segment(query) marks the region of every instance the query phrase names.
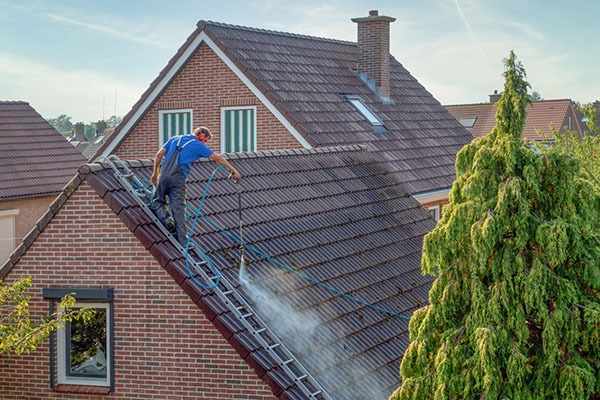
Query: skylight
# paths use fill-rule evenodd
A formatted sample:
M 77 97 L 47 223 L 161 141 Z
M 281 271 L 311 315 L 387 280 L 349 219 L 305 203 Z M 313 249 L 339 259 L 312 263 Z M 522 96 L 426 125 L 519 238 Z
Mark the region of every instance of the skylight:
M 382 121 L 375 115 L 359 97 L 353 96 L 346 96 L 346 98 L 365 119 L 372 125 L 376 127 L 382 127 L 383 125 Z
M 458 121 L 466 128 L 473 128 L 476 122 L 477 118 L 477 116 L 473 116 L 469 117 L 463 117 Z

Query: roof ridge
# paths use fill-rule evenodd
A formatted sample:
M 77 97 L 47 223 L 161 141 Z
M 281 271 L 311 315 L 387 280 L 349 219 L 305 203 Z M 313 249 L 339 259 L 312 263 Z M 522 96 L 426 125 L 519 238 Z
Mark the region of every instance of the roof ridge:
M 0 100 L 0 105 L 29 105 L 29 103 L 25 101 L 17 100 L 12 100 L 4 101 Z
M 352 44 L 356 45 L 357 43 L 352 41 L 348 41 L 337 39 L 314 36 L 310 35 L 302 34 L 273 30 L 262 28 L 258 28 L 239 25 L 232 24 L 213 21 L 207 20 L 201 20 L 197 23 L 197 27 L 201 30 L 203 30 L 204 26 L 213 26 L 233 29 L 249 31 L 290 37 L 295 38 L 299 38 L 324 41 L 333 43 L 344 44 Z
M 253 158 L 262 158 L 286 156 L 295 156 L 326 153 L 344 153 L 351 152 L 366 151 L 366 145 L 360 144 L 353 145 L 339 146 L 304 148 L 281 150 L 270 150 L 253 152 L 231 153 L 223 153 L 220 155 L 229 160 Z

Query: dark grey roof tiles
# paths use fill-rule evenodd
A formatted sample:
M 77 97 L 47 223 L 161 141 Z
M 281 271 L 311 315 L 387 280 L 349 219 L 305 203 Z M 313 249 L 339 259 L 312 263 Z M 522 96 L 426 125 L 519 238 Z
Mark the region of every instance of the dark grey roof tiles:
M 389 396 L 399 383 L 398 369 L 400 360 L 408 343 L 407 319 L 414 310 L 426 303 L 431 279 L 420 274 L 420 252 L 423 235 L 432 229 L 434 223 L 403 186 L 366 151 L 360 147 L 255 153 L 251 157 L 231 156 L 230 160 L 242 174 L 243 232 L 245 242 L 252 247 L 245 250 L 248 284 L 239 277 L 239 244 L 200 218 L 193 236 L 213 261 L 223 276 L 239 288 L 258 314 L 334 399 L 358 399 Z M 238 352 L 271 387 L 275 395 L 283 394 L 289 398 L 303 398 L 293 380 L 233 316 L 227 305 L 210 291 L 199 288 L 188 276 L 184 259 L 116 181 L 111 170 L 93 167 L 86 179 L 105 201 L 207 316 Z M 238 236 L 239 223 L 237 188 L 223 175 L 218 174 L 208 193 L 203 210 L 206 216 L 227 232 Z M 188 201 L 194 208 L 198 206 L 214 164 L 206 161 L 193 164 L 189 180 Z M 150 162 L 133 168 L 139 177 L 148 178 L 152 169 Z M 407 317 L 394 316 L 368 306 L 365 302 Z M 359 302 L 348 299 L 346 295 L 354 296 Z
M 353 70 L 356 63 L 356 44 L 348 42 L 207 22 L 203 25 L 206 32 L 228 50 L 228 54 L 246 67 L 245 74 L 258 79 L 265 92 L 299 124 L 303 132 L 320 146 L 327 146 L 360 143 L 366 144 L 391 172 L 397 173 L 398 179 L 404 182 L 413 194 L 451 187 L 454 178 L 454 158 L 457 151 L 472 139 L 471 135 L 419 84 L 401 64 L 391 57 L 391 97 L 395 104 L 385 104 L 358 78 Z M 345 99 L 342 94 L 359 95 L 363 100 L 383 122 L 389 132 L 385 134 L 374 134 L 370 126 Z M 414 175 L 410 170 L 426 168 L 426 172 Z M 435 165 L 429 162 L 430 157 L 439 160 Z M 386 153 L 395 151 L 398 156 L 390 157 Z
M 357 43 L 232 25 L 200 20 L 197 29 L 186 41 L 125 118 L 122 127 L 133 117 L 144 102 L 196 37 L 204 32 L 215 44 L 239 69 L 242 73 L 313 147 L 322 147 L 357 144 L 364 144 L 388 170 L 396 174 L 410 192 L 414 194 L 450 188 L 455 177 L 454 160 L 457 151 L 472 140 L 472 136 L 394 57 L 390 56 L 391 104 L 385 104 L 356 73 Z M 374 133 L 371 125 L 349 104 L 344 95 L 357 95 L 381 120 L 389 132 L 382 134 Z M 109 143 L 115 140 L 124 141 L 123 135 L 116 134 L 99 151 L 118 144 Z M 423 168 L 430 170 L 419 175 L 411 174 L 410 170 Z M 428 159 L 433 157 L 441 160 L 436 165 L 427 165 Z M 388 151 L 400 153 L 392 157 L 386 156 Z

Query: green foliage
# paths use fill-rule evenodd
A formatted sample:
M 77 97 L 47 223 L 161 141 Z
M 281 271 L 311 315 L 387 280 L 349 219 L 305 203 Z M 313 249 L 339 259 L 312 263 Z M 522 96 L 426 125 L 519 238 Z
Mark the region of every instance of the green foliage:
M 411 341 L 400 367 L 403 384 L 390 399 L 599 399 L 600 394 L 600 198 L 578 158 L 564 155 L 557 147 L 542 152 L 521 140 L 528 100 L 524 69 L 512 51 L 505 63 L 505 89 L 498 103 L 497 124 L 490 134 L 475 140 L 459 152 L 456 163 L 457 176 L 441 221 L 424 239 L 422 265 L 423 273 L 437 275 L 429 294 L 430 304 L 414 313 L 409 326 Z
M 559 152 L 573 157 L 577 159 L 581 162 L 585 176 L 588 179 L 593 183 L 600 194 L 600 136 L 590 136 L 585 134 L 582 140 L 576 132 L 570 131 L 559 133 L 554 129 L 551 139 L 554 143 L 553 147 Z
M 13 353 L 17 355 L 30 353 L 49 336 L 52 331 L 63 327 L 65 322 L 77 320 L 90 321 L 94 315 L 94 311 L 90 309 L 80 309 L 74 310 L 75 299 L 71 296 L 65 296 L 58 305 L 62 311 L 48 316 L 38 323 L 32 322 L 30 318 L 29 305 L 29 297 L 25 293 L 31 285 L 31 278 L 23 278 L 13 283 L 2 285 L 0 279 L 0 355 Z
M 112 116 L 106 120 L 107 126 L 107 128 L 114 128 L 121 123 L 123 119 L 121 116 L 116 116 L 114 115 Z
M 73 124 L 71 121 L 71 117 L 70 117 L 65 114 L 63 114 L 55 118 L 53 118 L 47 119 L 47 122 L 51 125 L 59 132 L 66 132 L 71 130 L 73 126 Z

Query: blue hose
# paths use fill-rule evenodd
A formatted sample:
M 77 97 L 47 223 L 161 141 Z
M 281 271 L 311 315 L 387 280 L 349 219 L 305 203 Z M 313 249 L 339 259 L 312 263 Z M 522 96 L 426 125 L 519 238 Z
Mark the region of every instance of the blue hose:
M 392 311 L 361 300 L 308 276 L 303 274 L 288 266 L 278 261 L 252 246 L 244 243 L 236 236 L 226 231 L 201 212 L 214 177 L 217 171 L 225 167 L 219 164 L 212 173 L 205 189 L 199 205 L 197 209 L 187 204 L 187 208 L 193 210 L 194 214 L 193 220 L 185 249 L 186 251 L 186 268 L 191 279 L 199 286 L 205 289 L 212 289 L 218 287 L 220 280 L 220 273 L 208 256 L 192 239 L 192 234 L 195 228 L 198 218 L 202 217 L 207 223 L 233 240 L 244 248 L 251 251 L 259 256 L 288 271 L 325 289 L 357 303 L 375 310 L 400 318 L 410 320 L 411 316 L 396 313 Z M 209 263 L 215 274 L 214 282 L 210 285 L 205 285 L 200 282 L 193 276 L 189 263 L 189 248 L 191 243 L 194 243 L 195 248 L 199 251 L 204 259 Z

